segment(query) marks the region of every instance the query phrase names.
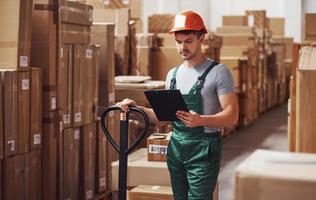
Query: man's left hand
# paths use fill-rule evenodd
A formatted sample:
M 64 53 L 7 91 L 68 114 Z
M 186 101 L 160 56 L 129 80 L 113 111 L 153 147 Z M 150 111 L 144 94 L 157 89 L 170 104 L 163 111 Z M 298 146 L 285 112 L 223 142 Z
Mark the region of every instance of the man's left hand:
M 202 120 L 201 116 L 197 113 L 191 110 L 189 112 L 183 111 L 177 111 L 176 114 L 177 118 L 181 120 L 185 125 L 189 127 L 193 127 L 202 126 Z

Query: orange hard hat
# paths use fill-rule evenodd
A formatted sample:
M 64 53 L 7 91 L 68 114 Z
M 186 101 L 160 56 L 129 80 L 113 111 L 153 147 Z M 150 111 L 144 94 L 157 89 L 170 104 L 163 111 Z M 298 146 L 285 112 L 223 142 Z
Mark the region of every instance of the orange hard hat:
M 188 30 L 194 30 L 198 31 L 202 30 L 204 32 L 202 33 L 207 33 L 203 20 L 200 15 L 192 11 L 186 11 L 180 13 L 175 16 L 174 21 L 173 28 L 168 32 L 172 33 L 177 31 Z

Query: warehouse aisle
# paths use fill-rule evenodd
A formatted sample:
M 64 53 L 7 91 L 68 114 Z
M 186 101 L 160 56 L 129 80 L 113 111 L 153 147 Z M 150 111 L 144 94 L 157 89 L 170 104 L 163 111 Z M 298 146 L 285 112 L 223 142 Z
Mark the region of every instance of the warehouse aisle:
M 254 151 L 259 148 L 264 149 L 287 151 L 287 104 L 282 104 L 282 105 L 268 112 L 261 116 L 254 122 L 250 125 L 246 127 L 237 130 L 234 134 L 230 135 L 223 140 L 223 157 L 221 171 L 219 176 L 220 190 L 220 196 L 219 200 L 232 200 L 233 190 L 234 171 L 240 162 L 241 162 Z

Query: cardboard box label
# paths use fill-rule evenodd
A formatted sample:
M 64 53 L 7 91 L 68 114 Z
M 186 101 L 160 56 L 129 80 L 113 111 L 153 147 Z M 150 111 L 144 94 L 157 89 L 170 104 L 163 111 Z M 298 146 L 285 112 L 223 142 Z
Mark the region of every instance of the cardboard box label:
M 93 49 L 88 48 L 87 50 L 86 48 L 86 58 L 92 58 L 93 56 Z
M 70 124 L 70 114 L 67 114 L 63 115 L 63 123 L 66 124 Z
M 53 109 L 53 110 L 57 108 L 57 98 L 56 97 L 52 97 L 51 100 L 51 109 Z
M 80 130 L 75 130 L 74 134 L 74 138 L 75 140 L 80 139 Z
M 149 145 L 148 149 L 149 153 L 156 154 L 167 154 L 167 146 L 165 145 L 161 145 L 149 144 Z
M 41 143 L 41 134 L 35 134 L 34 136 L 33 134 L 34 141 L 34 145 L 42 144 Z
M 10 146 L 10 151 L 15 151 L 15 140 L 10 140 L 7 142 Z
M 249 15 L 248 18 L 248 26 L 253 27 L 254 25 L 254 16 L 253 15 Z
M 30 80 L 28 79 L 22 79 L 22 85 L 21 83 L 22 87 L 22 90 L 29 90 L 30 86 Z
M 28 56 L 20 56 L 20 67 L 28 67 Z
M 106 185 L 106 179 L 107 178 L 103 177 L 99 179 L 99 183 L 100 187 L 105 187 Z
M 81 122 L 81 112 L 77 112 L 79 113 L 75 113 L 75 122 Z

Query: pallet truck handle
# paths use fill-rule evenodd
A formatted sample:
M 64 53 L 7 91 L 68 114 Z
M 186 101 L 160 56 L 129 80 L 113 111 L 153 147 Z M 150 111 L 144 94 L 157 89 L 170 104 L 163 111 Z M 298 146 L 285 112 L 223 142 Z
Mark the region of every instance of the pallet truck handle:
M 130 111 L 128 112 L 134 112 L 132 111 L 139 113 L 143 117 L 145 124 L 145 126 L 143 130 L 133 143 L 130 146 L 130 147 L 125 150 L 124 153 L 127 154 L 131 153 L 132 150 L 136 148 L 138 144 L 139 144 L 146 134 L 149 127 L 149 120 L 147 115 L 143 110 L 138 108 L 134 106 L 130 106 Z M 105 135 L 113 147 L 117 152 L 120 152 L 120 147 L 115 141 L 105 126 L 105 121 L 106 117 L 109 112 L 117 110 L 122 110 L 118 107 L 116 106 L 112 106 L 108 108 L 101 114 L 101 127 Z M 125 113 L 123 110 L 121 113 L 121 115 Z
M 116 106 L 111 106 L 104 111 L 101 115 L 101 127 L 105 135 L 111 144 L 118 153 L 119 151 L 119 173 L 118 200 L 126 200 L 127 178 L 127 162 L 128 162 L 127 158 L 129 153 L 139 144 L 146 134 L 149 127 L 149 121 L 148 117 L 144 111 L 134 106 L 130 106 L 130 111 L 128 112 L 121 111 L 120 124 L 120 136 L 119 140 L 120 144 L 118 145 L 114 140 L 110 133 L 108 131 L 105 125 L 105 121 L 107 114 L 111 111 L 118 110 L 122 110 Z M 139 113 L 143 118 L 145 122 L 145 128 L 133 143 L 128 148 L 128 116 L 131 111 Z

